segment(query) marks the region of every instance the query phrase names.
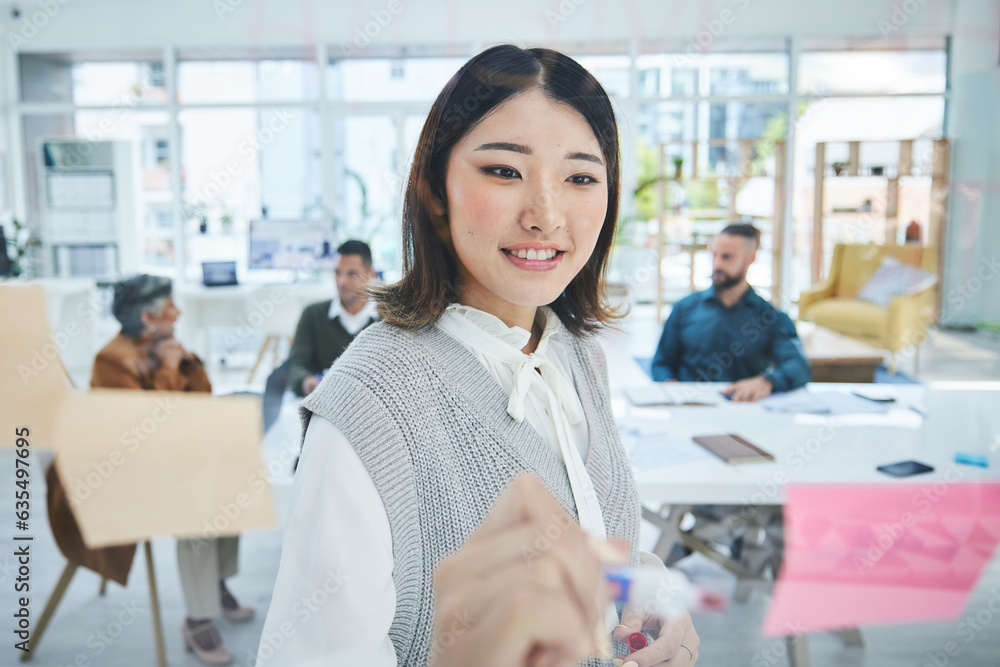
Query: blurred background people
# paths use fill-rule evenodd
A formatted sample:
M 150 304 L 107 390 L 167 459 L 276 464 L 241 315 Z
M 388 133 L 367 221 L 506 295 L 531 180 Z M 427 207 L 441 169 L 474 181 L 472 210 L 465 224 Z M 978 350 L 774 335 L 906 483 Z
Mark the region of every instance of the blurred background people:
M 98 353 L 93 368 L 91 387 L 201 392 L 211 392 L 211 385 L 201 360 L 182 346 L 174 336 L 174 325 L 181 312 L 173 302 L 171 280 L 149 275 L 139 275 L 121 281 L 114 288 L 112 314 L 121 324 L 121 332 Z M 235 658 L 225 645 L 213 619 L 222 616 L 233 622 L 247 621 L 254 616 L 254 609 L 240 606 L 225 584 L 225 579 L 236 574 L 238 559 L 238 536 L 177 540 L 178 566 L 187 614 L 182 630 L 186 650 L 193 652 L 202 663 L 210 665 L 230 664 Z
M 377 319 L 374 301 L 367 295 L 366 288 L 375 275 L 370 247 L 362 241 L 350 240 L 338 246 L 335 270 L 335 279 L 338 293 L 337 298 L 313 304 L 304 309 L 298 323 L 291 350 L 292 365 L 289 374 L 288 385 L 297 396 L 308 396 L 317 386 L 323 374 L 343 352 L 358 333 Z
M 791 318 L 755 293 L 746 277 L 760 244 L 760 231 L 751 224 L 731 224 L 712 240 L 712 287 L 684 298 L 674 306 L 665 324 L 652 364 L 653 379 L 657 381 L 730 382 L 723 392 L 735 401 L 756 401 L 778 391 L 788 391 L 805 385 L 810 380 L 810 368 Z

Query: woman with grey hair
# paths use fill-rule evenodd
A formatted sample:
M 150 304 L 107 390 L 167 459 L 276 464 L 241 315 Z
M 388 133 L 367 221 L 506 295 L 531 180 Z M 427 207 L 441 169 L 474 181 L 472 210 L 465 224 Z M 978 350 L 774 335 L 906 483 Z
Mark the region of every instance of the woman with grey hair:
M 196 392 L 211 392 L 211 385 L 201 360 L 186 350 L 174 337 L 174 325 L 180 313 L 172 298 L 172 284 L 168 278 L 143 274 L 125 279 L 115 285 L 111 314 L 121 323 L 121 332 L 98 353 L 93 367 L 91 387 L 101 387 Z M 252 619 L 255 610 L 240 606 L 226 587 L 225 579 L 237 572 L 238 536 L 190 540 L 178 539 L 178 564 L 188 617 L 182 627 L 185 649 L 192 651 L 205 665 L 231 664 L 235 656 L 226 648 L 212 618 L 222 615 L 229 621 L 240 622 Z

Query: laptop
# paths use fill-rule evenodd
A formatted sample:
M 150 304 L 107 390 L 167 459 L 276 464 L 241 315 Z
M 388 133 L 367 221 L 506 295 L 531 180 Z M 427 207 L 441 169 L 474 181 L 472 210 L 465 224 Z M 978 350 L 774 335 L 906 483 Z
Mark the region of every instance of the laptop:
M 216 262 L 203 262 L 203 284 L 207 287 L 230 286 L 238 284 L 236 273 L 236 261 L 218 261 Z

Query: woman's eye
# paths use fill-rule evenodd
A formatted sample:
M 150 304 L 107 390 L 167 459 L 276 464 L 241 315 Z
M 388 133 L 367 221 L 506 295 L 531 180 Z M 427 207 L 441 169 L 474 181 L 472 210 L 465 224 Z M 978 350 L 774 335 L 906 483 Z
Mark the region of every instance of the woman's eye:
M 598 183 L 599 181 L 593 177 L 588 175 L 575 175 L 570 177 L 570 181 L 574 184 L 579 185 L 588 185 Z
M 489 167 L 483 170 L 490 174 L 496 175 L 503 179 L 512 179 L 520 177 L 517 171 L 508 167 Z

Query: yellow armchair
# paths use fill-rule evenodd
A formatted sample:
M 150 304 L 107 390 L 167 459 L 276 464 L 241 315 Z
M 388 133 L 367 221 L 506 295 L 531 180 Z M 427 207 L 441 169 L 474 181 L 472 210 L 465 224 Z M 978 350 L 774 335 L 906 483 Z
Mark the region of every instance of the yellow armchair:
M 892 257 L 902 263 L 917 267 L 935 275 L 937 266 L 937 249 L 932 247 L 908 246 L 880 246 L 864 244 L 836 244 L 829 274 L 825 281 L 803 291 L 799 299 L 799 319 L 814 321 L 818 325 L 828 328 L 876 347 L 888 350 L 891 354 L 890 369 L 895 373 L 897 352 L 913 346 L 918 350 L 934 317 L 935 286 L 931 284 L 916 293 L 892 297 L 887 309 L 872 303 L 855 299 L 858 293 L 887 257 Z

